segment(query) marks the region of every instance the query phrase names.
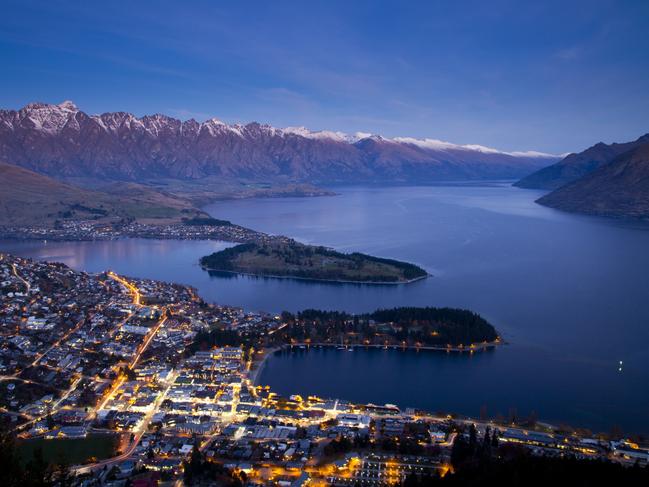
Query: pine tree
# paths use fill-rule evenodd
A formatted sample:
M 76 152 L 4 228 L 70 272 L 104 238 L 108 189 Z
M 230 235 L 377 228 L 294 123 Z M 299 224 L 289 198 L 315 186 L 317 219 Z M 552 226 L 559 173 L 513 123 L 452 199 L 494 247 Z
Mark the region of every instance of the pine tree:
M 498 437 L 498 430 L 494 430 L 492 437 L 492 448 L 497 448 L 499 444 Z
M 475 426 L 476 425 L 472 423 L 470 426 L 469 431 L 469 446 L 472 452 L 476 452 L 477 442 L 477 431 Z
M 490 429 L 488 426 L 487 429 L 486 429 L 483 441 L 483 449 L 487 448 L 485 447 L 490 447 L 491 445 Z
M 0 485 L 10 487 L 17 487 L 23 485 L 22 481 L 24 473 L 16 452 L 15 443 L 13 435 L 1 428 L 0 433 Z
M 34 450 L 32 459 L 27 463 L 26 470 L 26 476 L 27 484 L 34 487 L 42 487 L 49 484 L 49 478 L 48 465 L 44 459 L 42 449 L 39 447 Z

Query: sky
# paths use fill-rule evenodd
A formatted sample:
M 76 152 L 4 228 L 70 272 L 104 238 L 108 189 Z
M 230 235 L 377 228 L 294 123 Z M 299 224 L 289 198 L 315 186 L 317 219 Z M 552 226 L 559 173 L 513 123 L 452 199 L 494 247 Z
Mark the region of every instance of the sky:
M 157 113 L 201 121 L 214 116 L 228 123 L 257 121 L 280 127 L 305 126 L 313 130 L 363 131 L 388 136 L 428 137 L 463 144 L 480 144 L 504 150 L 536 150 L 554 153 L 579 151 L 597 142 L 629 141 L 649 131 L 649 1 L 532 1 L 305 1 L 134 1 L 126 2 L 2 0 L 0 23 L 0 108 L 17 109 L 33 101 L 56 103 L 70 99 L 88 113 L 126 111 L 141 115 Z

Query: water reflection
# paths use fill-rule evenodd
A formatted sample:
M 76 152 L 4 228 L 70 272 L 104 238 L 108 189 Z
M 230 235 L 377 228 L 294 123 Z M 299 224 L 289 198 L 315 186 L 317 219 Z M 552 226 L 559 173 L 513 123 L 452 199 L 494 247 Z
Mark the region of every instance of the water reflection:
M 414 262 L 435 276 L 409 285 L 385 286 L 312 282 L 296 280 L 212 275 L 198 267 L 198 257 L 226 247 L 226 243 L 198 241 L 181 242 L 132 239 L 108 242 L 32 243 L 1 242 L 1 250 L 66 263 L 78 269 L 101 271 L 110 268 L 124 274 L 176 281 L 194 286 L 208 300 L 272 312 L 313 308 L 366 312 L 380 307 L 437 305 L 470 308 L 482 314 L 497 327 L 510 345 L 491 354 L 470 359 L 431 355 L 421 358 L 361 358 L 363 353 L 351 353 L 338 364 L 335 354 L 308 354 L 271 361 L 263 377 L 281 390 L 317 388 L 314 392 L 355 399 L 362 395 L 380 402 L 397 402 L 402 394 L 408 405 L 427 404 L 475 415 L 483 403 L 493 410 L 536 410 L 540 416 L 605 429 L 612 424 L 649 432 L 649 253 L 649 227 L 646 223 L 617 221 L 564 214 L 534 204 L 539 194 L 499 184 L 484 186 L 369 188 L 337 188 L 339 196 L 329 197 L 228 201 L 209 206 L 212 215 L 263 231 L 285 235 L 347 251 L 357 251 Z M 624 362 L 623 372 L 618 371 L 620 359 Z M 344 376 L 350 385 L 339 384 Z

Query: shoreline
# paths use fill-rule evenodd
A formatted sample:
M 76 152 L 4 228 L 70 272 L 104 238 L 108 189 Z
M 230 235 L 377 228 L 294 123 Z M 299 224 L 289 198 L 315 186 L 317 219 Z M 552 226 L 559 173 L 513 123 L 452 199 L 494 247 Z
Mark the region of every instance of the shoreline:
M 329 343 L 313 343 L 309 344 L 305 343 L 286 344 L 279 349 L 290 347 L 314 347 L 342 348 L 347 349 L 364 348 L 368 349 L 370 348 L 391 350 L 414 351 L 427 351 L 446 352 L 469 353 L 493 349 L 504 344 L 504 341 L 495 341 L 470 345 L 465 347 L 453 346 L 425 345 L 420 346 L 410 345 L 405 346 L 392 344 L 388 345 L 372 344 L 348 344 L 344 345 Z
M 235 244 L 247 243 L 250 240 L 237 240 L 208 235 L 208 236 L 199 235 L 191 236 L 179 236 L 163 234 L 129 234 L 96 236 L 51 236 L 36 235 L 20 234 L 22 235 L 2 233 L 0 231 L 0 240 L 19 242 L 31 242 L 35 241 L 46 242 L 50 241 L 55 242 L 104 242 L 131 239 L 163 240 L 184 241 L 208 241 L 223 242 Z
M 334 348 L 338 349 L 351 350 L 359 348 L 368 349 L 378 349 L 408 351 L 422 351 L 443 352 L 466 353 L 471 354 L 476 352 L 494 349 L 507 343 L 500 339 L 495 341 L 473 344 L 466 346 L 451 346 L 425 345 L 420 346 L 410 345 L 405 346 L 394 344 L 387 345 L 375 344 L 347 344 L 343 345 L 332 343 L 326 343 L 322 342 L 316 343 L 309 343 L 301 342 L 283 345 L 269 349 L 265 354 L 259 366 L 255 371 L 254 379 L 258 378 L 259 374 L 263 368 L 268 357 L 279 351 L 297 348 L 301 349 L 320 348 Z
M 277 352 L 283 349 L 284 345 L 283 346 L 275 347 L 267 349 L 264 349 L 264 354 L 258 366 L 253 370 L 252 369 L 248 371 L 248 378 L 252 385 L 255 387 L 259 385 L 258 382 L 260 376 L 264 369 L 269 358 Z
M 433 276 L 427 273 L 428 274 L 413 279 L 402 281 L 361 281 L 337 279 L 331 279 L 304 277 L 283 275 L 261 274 L 239 271 L 215 269 L 200 265 L 202 269 L 208 272 L 220 272 L 229 274 L 263 278 L 300 280 L 305 281 L 346 284 L 371 285 L 388 285 L 392 286 L 409 284 L 423 280 Z
M 352 344 L 342 345 L 330 343 L 302 343 L 285 344 L 276 347 L 264 349 L 264 353 L 263 357 L 256 368 L 248 371 L 248 379 L 254 387 L 259 386 L 259 379 L 270 357 L 277 353 L 288 349 L 292 350 L 295 348 L 307 350 L 314 347 L 321 348 L 333 348 L 338 349 L 342 348 L 347 351 L 352 351 L 357 348 L 372 349 L 398 350 L 403 351 L 420 351 L 456 353 L 467 353 L 470 355 L 476 352 L 481 352 L 494 349 L 507 343 L 499 339 L 494 341 L 470 345 L 466 347 L 453 346 L 451 347 L 429 345 L 431 346 L 413 346 L 366 344 Z

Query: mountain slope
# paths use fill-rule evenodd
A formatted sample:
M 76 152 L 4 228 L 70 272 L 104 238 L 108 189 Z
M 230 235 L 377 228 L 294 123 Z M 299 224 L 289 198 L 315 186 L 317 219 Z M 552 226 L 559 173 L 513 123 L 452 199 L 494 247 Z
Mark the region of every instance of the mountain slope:
M 645 143 L 619 156 L 609 163 L 602 166 L 593 172 L 570 184 L 564 186 L 540 198 L 537 203 L 567 211 L 597 215 L 618 217 L 649 218 L 649 143 Z
M 131 114 L 122 112 L 87 115 L 69 101 L 58 105 L 33 103 L 19 110 L 0 110 L 0 158 L 31 170 L 58 178 L 90 178 L 140 182 L 166 178 L 184 180 L 197 180 L 211 175 L 227 180 L 331 183 L 342 182 L 391 182 L 454 179 L 518 178 L 558 160 L 554 156 L 536 153 L 507 153 L 480 146 L 462 146 L 429 139 L 421 140 L 406 138 L 389 139 L 367 134 L 348 135 L 337 132 L 312 132 L 302 127 L 281 129 L 256 123 L 228 125 L 214 118 L 201 123 L 194 120 L 182 121 L 159 114 L 138 118 Z
M 601 142 L 580 153 L 571 154 L 555 164 L 544 168 L 518 181 L 514 186 L 533 189 L 555 189 L 574 181 L 594 171 L 601 166 L 610 162 L 616 157 L 641 145 L 649 142 L 649 133 L 634 141 L 626 143 L 615 143 L 608 145 Z
M 134 188 L 121 188 L 119 194 L 113 195 L 104 192 L 82 189 L 10 164 L 0 163 L 0 180 L 2 187 L 0 194 L 0 225 L 12 225 L 53 224 L 55 220 L 76 219 L 103 220 L 121 218 L 133 218 L 145 221 L 171 221 L 180 220 L 183 216 L 190 217 L 202 214 L 185 201 L 150 191 L 144 193 Z

